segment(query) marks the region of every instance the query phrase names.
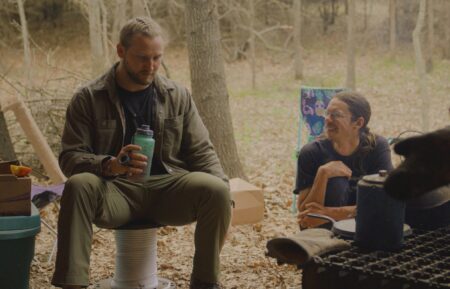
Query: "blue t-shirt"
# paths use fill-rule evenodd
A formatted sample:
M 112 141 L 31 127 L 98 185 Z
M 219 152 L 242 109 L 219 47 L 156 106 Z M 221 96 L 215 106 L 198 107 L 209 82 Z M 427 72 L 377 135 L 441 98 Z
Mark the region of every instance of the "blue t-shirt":
M 328 180 L 325 196 L 325 206 L 335 207 L 352 205 L 356 205 L 356 189 L 357 183 L 362 176 L 378 173 L 381 170 L 391 171 L 392 167 L 390 151 L 390 148 L 386 139 L 376 135 L 376 142 L 375 147 L 361 158 L 358 153 L 361 150 L 362 142 L 357 150 L 352 154 L 348 156 L 342 156 L 335 151 L 330 140 L 326 139 L 314 141 L 305 145 L 301 150 L 298 159 L 295 193 L 297 194 L 301 191 L 312 186 L 319 167 L 331 161 L 341 161 L 352 170 L 352 175 L 350 179 L 343 177 L 335 177 Z

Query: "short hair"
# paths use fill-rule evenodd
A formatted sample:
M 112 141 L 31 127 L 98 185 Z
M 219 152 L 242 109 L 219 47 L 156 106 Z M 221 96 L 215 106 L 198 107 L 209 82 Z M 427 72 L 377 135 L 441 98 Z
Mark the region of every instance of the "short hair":
M 162 29 L 160 25 L 150 17 L 137 17 L 129 20 L 122 28 L 120 32 L 120 44 L 126 48 L 130 47 L 132 37 L 137 34 L 142 34 L 151 38 L 160 37 L 164 39 L 164 34 Z

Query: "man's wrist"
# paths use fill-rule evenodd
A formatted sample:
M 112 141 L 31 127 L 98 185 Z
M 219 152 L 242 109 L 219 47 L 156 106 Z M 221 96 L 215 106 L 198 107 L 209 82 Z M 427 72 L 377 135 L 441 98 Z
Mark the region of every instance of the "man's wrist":
M 356 206 L 346 206 L 342 207 L 339 207 L 335 208 L 337 209 L 336 213 L 337 213 L 335 218 L 336 220 L 340 220 L 354 218 L 356 215 Z
M 319 174 L 325 178 L 329 179 L 327 178 L 329 178 L 327 169 L 322 165 L 323 166 L 320 166 L 318 170 L 318 174 Z
M 113 173 L 112 169 L 112 165 L 113 157 L 110 157 L 106 159 L 102 162 L 102 175 L 108 177 L 114 177 L 118 175 L 114 173 Z
M 356 206 L 349 206 L 351 207 L 347 207 L 347 216 L 345 217 L 350 218 L 355 218 L 356 216 Z

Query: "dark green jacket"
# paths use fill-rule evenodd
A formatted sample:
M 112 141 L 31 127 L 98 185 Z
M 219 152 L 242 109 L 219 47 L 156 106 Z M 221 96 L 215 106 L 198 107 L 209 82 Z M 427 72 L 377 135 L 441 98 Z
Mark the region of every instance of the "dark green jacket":
M 101 176 L 102 161 L 110 156 L 117 156 L 123 145 L 126 125 L 124 111 L 117 94 L 115 78 L 115 72 L 116 64 L 107 73 L 77 91 L 69 104 L 66 114 L 66 121 L 62 138 L 62 151 L 59 157 L 59 163 L 65 175 L 69 176 L 83 172 L 89 172 Z M 179 172 L 194 171 L 200 171 L 212 174 L 226 181 L 227 180 L 210 140 L 208 132 L 201 119 L 191 96 L 187 89 L 164 77 L 157 75 L 155 79 L 157 94 L 155 102 L 154 137 L 156 141 L 154 155 L 157 154 L 167 172 L 171 174 Z

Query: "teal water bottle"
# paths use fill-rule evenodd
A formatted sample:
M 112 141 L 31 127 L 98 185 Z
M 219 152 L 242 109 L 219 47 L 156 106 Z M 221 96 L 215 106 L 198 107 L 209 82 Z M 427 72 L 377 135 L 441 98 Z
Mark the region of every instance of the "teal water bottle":
M 153 138 L 153 131 L 151 130 L 149 125 L 141 125 L 136 131 L 132 138 L 132 143 L 141 146 L 141 151 L 136 152 L 143 154 L 147 156 L 147 166 L 144 171 L 142 175 L 144 177 L 150 175 L 152 162 L 153 153 L 154 151 L 155 141 Z

